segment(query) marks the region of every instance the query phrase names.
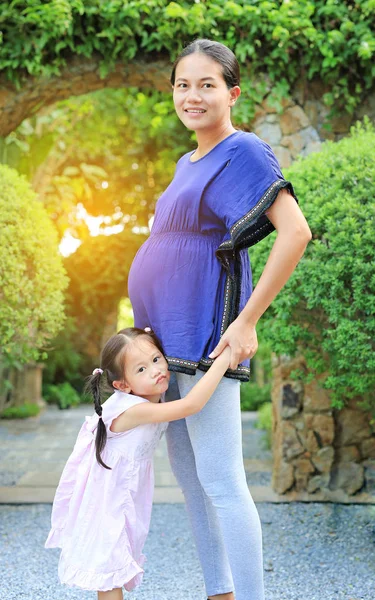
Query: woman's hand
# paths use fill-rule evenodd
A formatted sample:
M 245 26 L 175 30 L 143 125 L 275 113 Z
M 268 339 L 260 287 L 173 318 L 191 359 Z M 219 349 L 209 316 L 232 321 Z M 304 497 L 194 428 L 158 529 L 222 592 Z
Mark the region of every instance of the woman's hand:
M 252 358 L 255 354 L 258 348 L 257 334 L 256 333 L 255 325 L 245 322 L 240 315 L 227 329 L 223 335 L 219 343 L 209 356 L 209 358 L 215 358 L 221 354 L 225 347 L 229 346 L 231 351 L 231 355 L 229 368 L 236 369 L 241 362 L 248 358 Z

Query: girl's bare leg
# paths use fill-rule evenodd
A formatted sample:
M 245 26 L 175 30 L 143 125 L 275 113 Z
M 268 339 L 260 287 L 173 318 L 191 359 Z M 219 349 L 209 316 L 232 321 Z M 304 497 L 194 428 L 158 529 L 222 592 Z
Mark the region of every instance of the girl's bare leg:
M 122 588 L 115 588 L 115 589 L 108 591 L 98 591 L 98 600 L 123 600 L 123 597 Z
M 211 596 L 208 597 L 208 600 L 234 600 L 234 596 L 232 592 L 231 592 L 227 594 L 222 594 Z

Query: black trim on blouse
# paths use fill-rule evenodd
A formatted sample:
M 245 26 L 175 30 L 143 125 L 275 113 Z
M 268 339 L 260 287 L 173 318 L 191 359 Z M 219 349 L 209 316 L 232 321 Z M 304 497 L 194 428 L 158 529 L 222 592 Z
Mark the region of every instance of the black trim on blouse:
M 226 272 L 224 305 L 220 332 L 221 336 L 239 314 L 242 275 L 241 268 L 240 251 L 257 243 L 276 229 L 264 213 L 273 203 L 282 189 L 287 189 L 298 203 L 298 201 L 291 183 L 284 180 L 277 180 L 269 187 L 256 205 L 230 228 L 230 238 L 221 244 L 216 251 L 216 255 Z M 201 358 L 199 362 L 166 356 L 170 371 L 180 372 L 194 376 L 197 369 L 207 371 L 215 359 Z M 236 379 L 245 382 L 249 381 L 251 368 L 240 365 L 236 370 L 228 369 L 224 376 L 228 378 Z

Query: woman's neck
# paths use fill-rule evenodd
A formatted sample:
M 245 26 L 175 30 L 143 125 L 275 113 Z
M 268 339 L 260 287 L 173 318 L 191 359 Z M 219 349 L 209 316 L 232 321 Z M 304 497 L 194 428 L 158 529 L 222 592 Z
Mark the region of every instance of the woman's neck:
M 193 162 L 200 159 L 213 149 L 213 148 L 227 137 L 232 134 L 236 131 L 231 122 L 229 122 L 219 128 L 215 128 L 214 130 L 200 130 L 196 131 L 198 146 L 191 159 Z

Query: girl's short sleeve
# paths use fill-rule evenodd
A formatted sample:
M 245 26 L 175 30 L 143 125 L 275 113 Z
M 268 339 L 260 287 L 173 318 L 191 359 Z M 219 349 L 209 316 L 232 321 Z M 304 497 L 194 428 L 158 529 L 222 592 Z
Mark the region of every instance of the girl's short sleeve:
M 227 233 L 217 252 L 219 259 L 224 254 L 252 246 L 273 231 L 274 227 L 265 214 L 268 208 L 272 205 L 281 189 L 286 188 L 297 201 L 292 184 L 284 179 L 278 161 L 269 145 L 253 134 L 246 134 L 241 135 L 226 166 L 212 183 L 206 191 L 205 200 L 211 212 L 224 223 Z

